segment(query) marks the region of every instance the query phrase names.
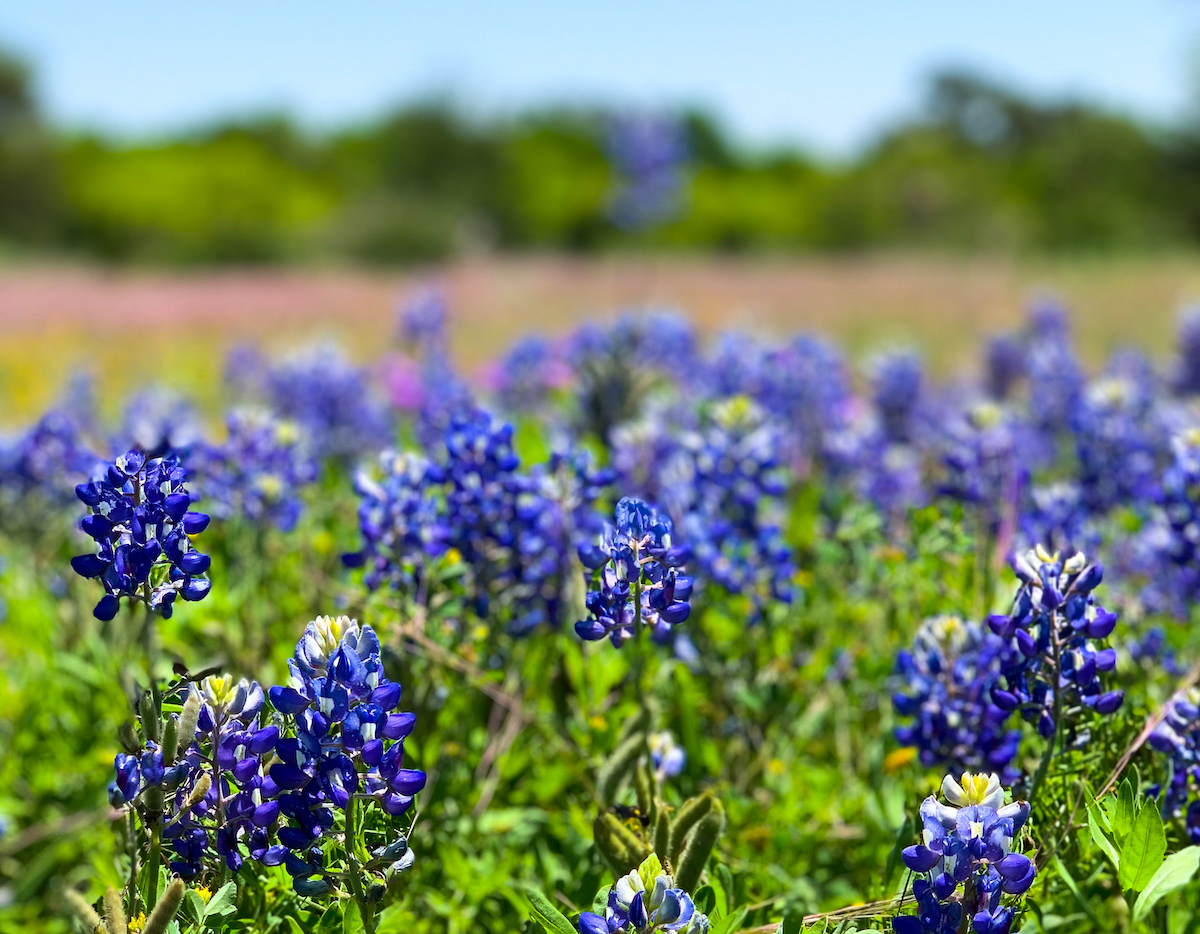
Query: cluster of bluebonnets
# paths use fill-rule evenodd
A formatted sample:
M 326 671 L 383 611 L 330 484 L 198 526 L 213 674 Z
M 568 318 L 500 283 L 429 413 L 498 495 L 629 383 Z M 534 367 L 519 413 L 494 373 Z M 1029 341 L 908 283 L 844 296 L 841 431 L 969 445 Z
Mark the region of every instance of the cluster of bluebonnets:
M 935 382 L 912 350 L 874 356 L 856 375 L 835 345 L 811 335 L 773 344 L 727 334 L 706 347 L 683 318 L 658 312 L 523 341 L 475 381 L 459 375 L 450 356 L 446 305 L 437 290 L 423 291 L 401 314 L 397 345 L 375 368 L 357 366 L 329 346 L 276 362 L 244 348 L 230 355 L 227 384 L 236 398 L 215 438 L 185 398 L 146 392 L 127 405 L 121 428 L 109 430 L 91 406 L 69 396 L 30 429 L 0 445 L 0 528 L 7 536 L 68 524 L 81 501 L 88 550 L 70 559 L 101 591 L 93 615 L 106 622 L 137 613 L 146 640 L 135 731 L 123 732 L 109 802 L 129 820 L 127 910 L 152 912 L 160 891 L 158 864 L 195 885 L 242 877 L 247 864 L 282 868 L 302 898 L 335 905 L 354 903 L 368 932 L 388 899 L 395 877 L 413 865 L 414 800 L 427 783 L 419 762 L 404 761 L 415 717 L 400 710 L 401 687 L 383 673 L 388 648 L 371 628 L 340 615 L 309 623 L 287 664 L 288 678 L 265 692 L 258 682 L 216 674 L 167 676 L 154 651 L 155 620 L 213 593 L 209 542 L 232 549 L 227 529 L 254 530 L 255 549 L 268 535 L 294 535 L 333 484 L 352 485 L 358 510 L 328 549 L 341 553 L 346 584 L 397 653 L 433 635 L 459 672 L 503 671 L 517 650 L 563 633 L 588 658 L 580 643 L 607 643 L 627 659 L 640 714 L 656 715 L 645 680 L 647 658 L 678 659 L 713 682 L 746 674 L 723 669 L 697 620 L 709 607 L 768 638 L 776 622 L 806 602 L 795 517 L 798 490 L 811 496 L 815 536 L 831 542 L 864 516 L 899 548 L 934 503 L 974 540 L 976 603 L 927 619 L 898 654 L 892 682 L 895 739 L 925 770 L 964 775 L 921 806 L 922 843 L 902 850 L 917 911 L 894 919 L 895 931 L 1009 933 L 1035 867 L 1016 844 L 1056 759 L 1083 746 L 1125 706 L 1121 653 L 1133 664 L 1184 673 L 1159 628 L 1138 628 L 1149 613 L 1188 619 L 1200 591 L 1200 317 L 1185 317 L 1171 372 L 1160 373 L 1143 356 L 1123 351 L 1091 377 L 1076 357 L 1065 312 L 1040 302 L 1020 332 L 998 336 L 987 347 L 978 384 Z M 630 818 L 609 814 L 605 859 L 615 879 L 603 902 L 573 922 L 584 934 L 615 931 L 705 932 L 713 891 L 701 893 L 694 864 L 682 875 L 670 857 L 703 824 L 708 854 L 725 825 L 713 796 L 699 796 L 678 806 L 666 804 L 668 781 L 697 760 L 649 721 L 624 732 L 597 780 L 598 797 L 624 814 L 623 783 L 604 776 L 632 774 L 639 805 Z M 1149 740 L 1167 770 L 1159 795 L 1164 815 L 1179 817 L 1200 842 L 1200 715 L 1195 696 L 1178 696 Z M 669 141 L 649 135 L 613 143 L 629 148 L 630 185 L 669 186 Z M 1085 554 L 1104 554 L 1110 600 L 1128 622 L 1096 601 L 1105 575 Z M 1009 601 L 997 568 L 1006 561 L 1017 580 Z

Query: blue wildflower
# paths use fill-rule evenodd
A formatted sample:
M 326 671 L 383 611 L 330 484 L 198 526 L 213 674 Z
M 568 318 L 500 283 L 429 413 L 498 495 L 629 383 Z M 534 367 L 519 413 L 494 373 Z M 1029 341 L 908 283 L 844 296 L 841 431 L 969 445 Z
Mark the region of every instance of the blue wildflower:
M 151 459 L 138 451 L 129 451 L 109 465 L 101 478 L 76 486 L 76 495 L 91 510 L 80 526 L 98 545 L 98 553 L 75 556 L 70 563 L 78 575 L 99 580 L 106 593 L 93 610 L 96 617 L 106 621 L 116 616 L 121 598 L 142 602 L 165 619 L 171 615 L 175 600 L 198 601 L 207 596 L 211 584 L 205 575 L 211 559 L 194 548 L 191 538 L 207 528 L 209 516 L 188 510 L 192 500 L 185 486 L 186 472 L 173 454 Z

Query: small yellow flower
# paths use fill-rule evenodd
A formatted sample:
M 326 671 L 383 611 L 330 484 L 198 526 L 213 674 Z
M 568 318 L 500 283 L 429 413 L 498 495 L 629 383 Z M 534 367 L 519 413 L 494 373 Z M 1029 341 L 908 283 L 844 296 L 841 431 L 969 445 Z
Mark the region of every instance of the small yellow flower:
M 456 564 L 462 562 L 462 555 L 456 548 L 450 547 L 445 553 L 446 561 L 451 564 Z
M 589 721 L 590 726 L 597 731 L 606 729 L 607 725 L 607 721 L 602 717 L 598 715 L 593 715 Z
M 777 776 L 783 774 L 785 770 L 785 766 L 781 759 L 773 758 L 768 762 L 768 769 L 772 774 Z
M 193 890 L 202 900 L 206 905 L 210 900 L 213 893 L 207 886 L 199 886 Z
M 133 932 L 141 932 L 144 928 L 146 920 L 146 916 L 144 912 L 141 912 L 133 918 L 129 920 L 127 927 L 128 931 Z
M 893 773 L 908 765 L 915 760 L 917 753 L 916 747 L 909 746 L 897 749 L 890 752 L 886 755 L 883 763 L 885 771 L 889 773 Z

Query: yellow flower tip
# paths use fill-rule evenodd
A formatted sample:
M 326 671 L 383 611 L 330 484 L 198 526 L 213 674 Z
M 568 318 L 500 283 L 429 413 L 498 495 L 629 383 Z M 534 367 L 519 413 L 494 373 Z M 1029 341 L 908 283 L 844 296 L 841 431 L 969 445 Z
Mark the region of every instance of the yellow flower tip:
M 459 563 L 462 559 L 461 553 L 455 548 L 452 547 L 447 549 L 446 553 L 446 558 L 449 563 Z
M 593 715 L 589 720 L 590 726 L 595 730 L 599 731 L 607 728 L 607 723 L 606 719 L 598 715 Z
M 210 900 L 213 893 L 207 886 L 200 886 L 193 889 L 193 890 L 202 900 L 206 905 Z
M 144 928 L 146 920 L 146 916 L 144 912 L 141 912 L 133 918 L 128 921 L 128 930 L 131 932 L 141 932 Z
M 1039 544 L 1035 548 L 1035 553 L 1039 561 L 1050 564 L 1057 562 L 1059 556 L 1058 552 L 1050 553 L 1043 545 Z
M 777 776 L 783 774 L 785 770 L 785 765 L 779 758 L 772 758 L 768 764 L 768 769 L 772 774 Z
M 891 751 L 886 755 L 883 763 L 885 771 L 889 773 L 893 773 L 915 761 L 917 754 L 917 748 L 912 746 L 907 746 Z

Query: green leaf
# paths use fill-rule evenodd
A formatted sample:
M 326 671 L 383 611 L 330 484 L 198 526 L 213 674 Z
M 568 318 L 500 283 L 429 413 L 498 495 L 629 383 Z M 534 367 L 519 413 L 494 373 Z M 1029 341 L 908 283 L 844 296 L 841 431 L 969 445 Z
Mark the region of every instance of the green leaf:
M 1155 805 L 1147 803 L 1138 811 L 1129 835 L 1122 845 L 1120 866 L 1118 872 L 1119 884 L 1123 890 L 1138 892 L 1142 891 L 1161 866 L 1166 849 L 1166 839 L 1160 815 Z
M 316 929 L 319 934 L 340 934 L 341 928 L 341 907 L 336 903 L 331 905 L 324 911 L 319 920 Z
M 352 901 L 348 901 L 345 905 L 342 918 L 342 934 L 360 934 L 365 928 L 361 915 L 361 910 L 358 904 Z
M 897 832 L 894 845 L 887 858 L 884 871 L 882 886 L 882 891 L 886 894 L 900 864 L 902 850 L 912 841 L 916 829 L 910 816 L 905 818 Z
M 533 886 L 527 886 L 524 890 L 531 904 L 531 919 L 536 921 L 548 934 L 578 934 L 575 928 L 565 916 L 552 904 L 540 890 Z
M 744 906 L 735 910 L 729 915 L 711 928 L 712 934 L 730 934 L 740 929 L 748 910 L 746 906 Z
M 653 889 L 655 881 L 659 875 L 663 874 L 664 870 L 661 862 L 657 854 L 651 852 L 642 862 L 638 868 L 638 873 L 645 889 L 648 892 Z
M 225 884 L 215 893 L 211 897 L 204 909 L 202 919 L 206 920 L 210 918 L 221 917 L 233 913 L 236 909 L 236 887 L 234 882 L 230 881 Z
M 696 910 L 707 916 L 712 915 L 715 909 L 716 902 L 716 898 L 713 886 L 706 884 L 699 887 L 693 896 L 693 902 Z
M 284 919 L 288 924 L 292 934 L 307 934 L 296 919 L 290 915 L 285 915 Z
M 1089 918 L 1099 927 L 1103 927 L 1085 896 L 1079 890 L 1076 882 L 1058 856 L 1054 855 L 1053 860 L 1056 870 Z
M 1200 846 L 1191 846 L 1167 857 L 1153 876 L 1146 884 L 1133 909 L 1132 918 L 1135 924 L 1144 918 L 1161 898 L 1183 887 L 1194 877 L 1200 867 Z
M 1116 839 L 1121 840 L 1132 831 L 1136 815 L 1134 787 L 1127 776 L 1121 784 L 1119 792 L 1119 801 L 1117 809 L 1116 818 L 1113 822 L 1113 832 Z
M 1103 827 L 1104 822 L 1100 805 L 1094 803 L 1088 806 L 1088 828 L 1092 839 L 1108 857 L 1115 868 L 1120 869 L 1120 858 L 1113 844 L 1105 835 Z
M 611 885 L 606 885 L 599 890 L 594 898 L 591 910 L 595 913 L 603 915 L 608 903 L 608 899 L 611 889 Z
M 792 902 L 786 905 L 783 913 L 783 917 L 780 923 L 779 934 L 799 934 L 803 925 L 804 912 L 802 908 L 799 904 Z

